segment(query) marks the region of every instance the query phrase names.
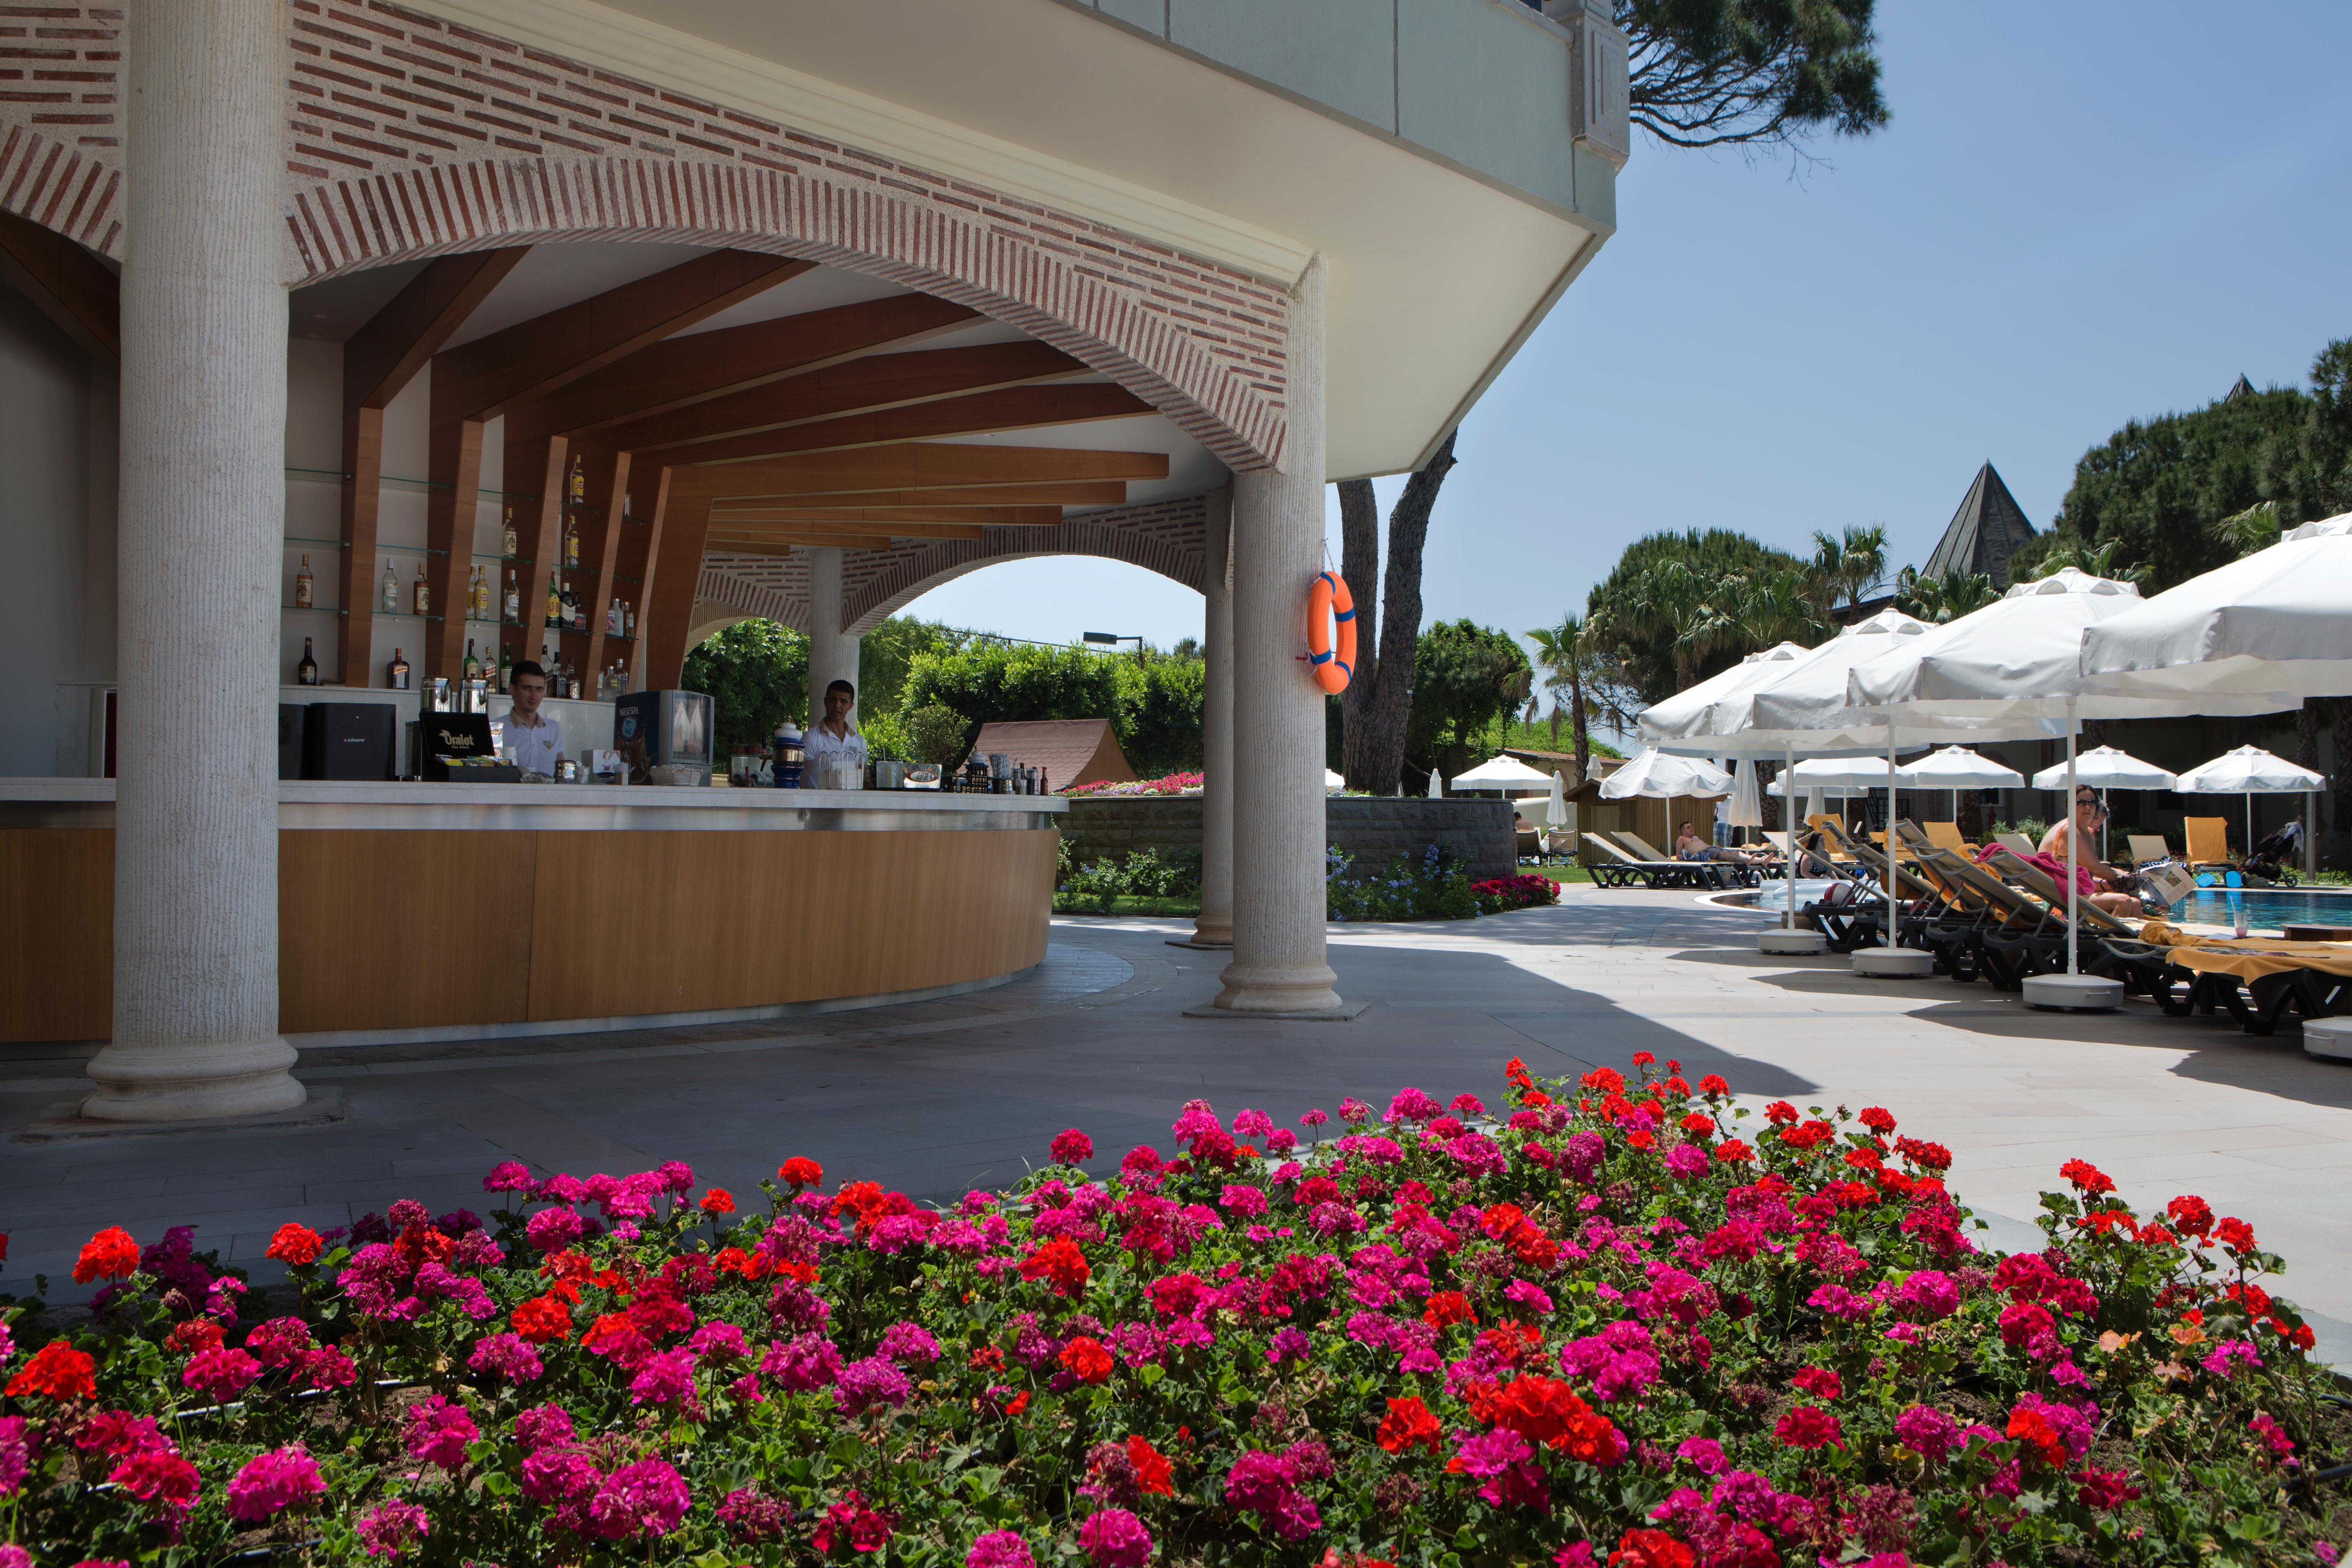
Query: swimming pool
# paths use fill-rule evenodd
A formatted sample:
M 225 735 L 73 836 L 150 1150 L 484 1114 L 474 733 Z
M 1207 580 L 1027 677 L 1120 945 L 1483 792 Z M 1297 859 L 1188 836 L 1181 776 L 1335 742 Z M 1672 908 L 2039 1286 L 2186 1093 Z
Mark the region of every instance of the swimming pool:
M 2233 889 L 2200 888 L 2172 910 L 2168 918 L 2180 921 L 2231 926 L 2241 907 L 2251 929 L 2277 932 L 2286 923 L 2352 926 L 2352 891 L 2294 889 Z

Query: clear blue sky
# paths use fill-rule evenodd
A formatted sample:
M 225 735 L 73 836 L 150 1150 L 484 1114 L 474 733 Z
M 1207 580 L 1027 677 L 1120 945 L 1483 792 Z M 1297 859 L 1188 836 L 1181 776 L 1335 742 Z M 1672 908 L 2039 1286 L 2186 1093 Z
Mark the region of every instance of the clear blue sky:
M 1882 55 L 1894 123 L 1866 142 L 1818 145 L 1824 163 L 1792 172 L 1786 157 L 1681 153 L 1644 140 L 1619 182 L 1620 231 L 1467 419 L 1429 538 L 1424 615 L 1524 631 L 1577 609 L 1627 542 L 1653 531 L 1723 525 L 1793 550 L 1815 530 L 1885 522 L 1897 565 L 1924 560 L 1982 461 L 1991 460 L 2038 528 L 2058 509 L 2078 457 L 2128 418 L 2203 405 L 2244 374 L 2257 384 L 2303 384 L 2315 353 L 2352 330 L 2352 100 L 2341 67 L 2352 54 L 2352 5 L 2338 0 L 2249 6 L 1881 0 Z M 909 613 L 1018 636 L 1064 641 L 1088 628 L 1147 634 L 1163 645 L 1199 631 L 1200 597 L 1136 568 L 1058 560 L 992 568 L 925 595 Z M 1402 479 L 1379 484 L 1384 511 Z

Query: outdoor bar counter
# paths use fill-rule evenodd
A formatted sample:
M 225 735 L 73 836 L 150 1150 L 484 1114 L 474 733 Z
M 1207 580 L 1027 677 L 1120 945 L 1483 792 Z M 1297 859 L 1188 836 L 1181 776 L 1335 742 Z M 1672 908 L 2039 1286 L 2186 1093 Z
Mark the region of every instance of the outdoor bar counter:
M 278 783 L 279 1029 L 300 1044 L 489 1037 L 748 1018 L 942 994 L 1013 978 L 1045 957 L 1060 797 L 560 784 L 352 784 Z M 0 779 L 0 1040 L 102 1040 L 110 1031 L 114 782 L 101 779 Z

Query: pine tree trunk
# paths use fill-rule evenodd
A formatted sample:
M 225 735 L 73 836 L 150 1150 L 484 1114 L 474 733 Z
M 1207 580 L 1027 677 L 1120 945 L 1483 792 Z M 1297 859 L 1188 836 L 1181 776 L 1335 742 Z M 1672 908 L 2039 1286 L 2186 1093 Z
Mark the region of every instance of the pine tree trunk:
M 1368 766 L 1363 786 L 1375 795 L 1393 795 L 1400 783 L 1422 611 L 1421 584 L 1424 544 L 1432 510 L 1445 477 L 1454 465 L 1454 435 L 1450 431 L 1427 465 L 1412 475 L 1389 520 L 1388 555 L 1383 588 L 1377 684 L 1363 712 Z
M 1576 773 L 1575 784 L 1580 786 L 1591 774 L 1591 740 L 1581 686 L 1581 670 L 1575 658 L 1570 660 L 1570 684 L 1574 763 Z
M 1342 536 L 1342 574 L 1356 605 L 1358 662 L 1341 700 L 1343 722 L 1341 770 L 1349 789 L 1377 793 L 1371 782 L 1376 772 L 1372 713 L 1381 665 L 1378 653 L 1377 582 L 1380 563 L 1377 504 L 1370 479 L 1349 479 L 1339 484 Z

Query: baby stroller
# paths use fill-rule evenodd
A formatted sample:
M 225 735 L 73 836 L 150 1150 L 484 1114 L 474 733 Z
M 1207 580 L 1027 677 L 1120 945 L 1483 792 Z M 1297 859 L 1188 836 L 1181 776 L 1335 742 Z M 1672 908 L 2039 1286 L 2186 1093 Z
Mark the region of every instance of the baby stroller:
M 2298 855 L 2302 845 L 2303 825 L 2298 821 L 2290 821 L 2280 829 L 2259 841 L 2241 866 L 2241 870 L 2248 880 L 2258 879 L 2274 885 L 2291 887 L 2296 885 L 2296 878 L 2288 862 Z

